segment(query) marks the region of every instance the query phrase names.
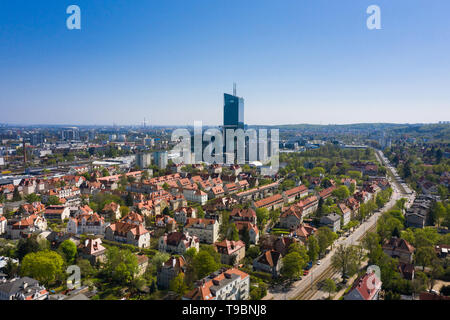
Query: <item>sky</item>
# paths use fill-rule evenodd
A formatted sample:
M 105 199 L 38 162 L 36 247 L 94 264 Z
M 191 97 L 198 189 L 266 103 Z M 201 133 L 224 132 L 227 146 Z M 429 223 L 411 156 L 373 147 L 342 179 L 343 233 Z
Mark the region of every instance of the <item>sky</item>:
M 245 98 L 245 123 L 253 125 L 299 124 L 338 124 L 384 122 L 395 123 L 426 123 L 450 120 L 450 1 L 446 0 L 335 0 L 44 0 L 0 0 L 0 123 L 20 124 L 139 125 L 146 119 L 148 125 L 193 125 L 194 121 L 201 121 L 206 125 L 220 125 L 223 120 L 223 93 L 232 93 L 233 82 L 237 82 L 237 94 Z M 366 25 L 368 6 L 376 4 L 381 8 L 381 30 L 369 30 Z M 67 30 L 68 5 L 78 5 L 81 10 L 81 30 Z

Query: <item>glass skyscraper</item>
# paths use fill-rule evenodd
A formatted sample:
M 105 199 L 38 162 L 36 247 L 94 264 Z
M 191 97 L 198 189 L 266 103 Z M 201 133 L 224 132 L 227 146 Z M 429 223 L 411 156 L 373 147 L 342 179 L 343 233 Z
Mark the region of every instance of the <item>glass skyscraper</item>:
M 236 96 L 228 94 L 224 94 L 224 129 L 244 129 L 244 99 Z

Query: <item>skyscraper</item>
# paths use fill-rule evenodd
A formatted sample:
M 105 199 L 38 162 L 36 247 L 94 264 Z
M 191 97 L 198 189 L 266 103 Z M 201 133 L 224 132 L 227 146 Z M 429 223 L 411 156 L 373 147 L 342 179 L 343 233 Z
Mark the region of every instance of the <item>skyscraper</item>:
M 244 99 L 236 96 L 236 90 L 234 86 L 233 95 L 228 94 L 224 94 L 224 122 L 223 129 L 244 129 Z

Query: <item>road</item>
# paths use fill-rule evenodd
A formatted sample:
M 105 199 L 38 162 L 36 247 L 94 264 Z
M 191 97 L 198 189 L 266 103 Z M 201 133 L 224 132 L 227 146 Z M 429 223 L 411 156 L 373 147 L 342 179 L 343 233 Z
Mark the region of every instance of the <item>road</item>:
M 331 258 L 339 245 L 353 245 L 358 244 L 365 234 L 370 231 L 375 230 L 378 218 L 385 212 L 392 208 L 396 201 L 402 198 L 408 198 L 408 208 L 412 201 L 413 195 L 407 195 L 402 192 L 398 183 L 390 179 L 391 184 L 393 188 L 393 193 L 389 202 L 379 211 L 375 213 L 356 228 L 348 238 L 342 237 L 335 241 L 330 252 L 322 259 L 320 265 L 314 265 L 307 276 L 303 276 L 301 280 L 294 283 L 288 291 L 280 287 L 269 291 L 273 300 L 289 300 L 293 299 L 310 300 L 320 299 L 325 294 L 316 288 L 316 284 L 321 281 L 328 278 L 336 278 L 340 275 L 331 268 Z M 396 173 L 394 168 L 389 166 L 388 170 L 394 171 L 393 174 Z M 381 153 L 377 157 L 383 158 L 384 156 L 381 151 L 377 151 Z

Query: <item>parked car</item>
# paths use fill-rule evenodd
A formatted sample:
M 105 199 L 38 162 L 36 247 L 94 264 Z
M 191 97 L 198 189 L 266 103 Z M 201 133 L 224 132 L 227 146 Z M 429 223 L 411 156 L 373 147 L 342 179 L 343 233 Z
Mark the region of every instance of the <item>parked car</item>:
M 308 270 L 304 270 L 303 275 L 305 276 L 309 274 L 309 271 Z
M 321 260 L 318 260 L 317 263 L 317 265 L 320 265 L 321 264 Z

